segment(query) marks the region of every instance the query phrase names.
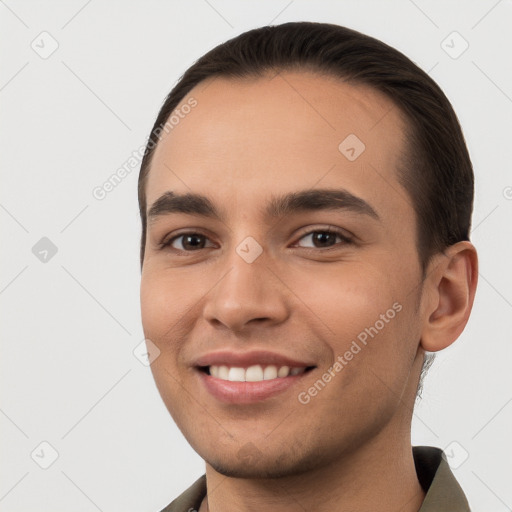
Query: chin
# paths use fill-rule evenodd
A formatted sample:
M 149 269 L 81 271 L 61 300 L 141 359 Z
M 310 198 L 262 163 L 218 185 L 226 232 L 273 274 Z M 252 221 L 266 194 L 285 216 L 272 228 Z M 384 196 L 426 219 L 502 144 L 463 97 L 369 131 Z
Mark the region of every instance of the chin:
M 226 477 L 248 479 L 277 479 L 302 474 L 308 470 L 303 467 L 288 467 L 272 465 L 273 464 L 265 465 L 259 464 L 255 466 L 250 466 L 240 463 L 234 464 L 222 463 L 216 464 L 209 462 L 207 463 L 218 473 Z
M 322 462 L 316 457 L 301 457 L 294 453 L 293 460 L 289 455 L 281 454 L 276 454 L 273 458 L 263 454 L 256 449 L 252 443 L 247 443 L 230 461 L 228 458 L 212 457 L 205 459 L 206 463 L 210 466 L 217 472 L 227 477 L 235 478 L 254 479 L 276 479 L 294 476 L 309 472 L 322 465 Z

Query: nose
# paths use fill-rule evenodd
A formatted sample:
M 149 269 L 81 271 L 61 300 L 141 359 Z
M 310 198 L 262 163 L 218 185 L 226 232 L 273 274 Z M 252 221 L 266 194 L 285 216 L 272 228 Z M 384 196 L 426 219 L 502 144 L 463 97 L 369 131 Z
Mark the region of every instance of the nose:
M 265 324 L 269 326 L 281 323 L 289 316 L 289 300 L 290 292 L 270 263 L 264 252 L 252 262 L 243 258 L 238 252 L 234 251 L 222 264 L 221 278 L 207 296 L 207 300 L 204 309 L 204 317 L 215 327 L 223 326 L 231 331 L 240 332 L 248 329 L 250 325 Z

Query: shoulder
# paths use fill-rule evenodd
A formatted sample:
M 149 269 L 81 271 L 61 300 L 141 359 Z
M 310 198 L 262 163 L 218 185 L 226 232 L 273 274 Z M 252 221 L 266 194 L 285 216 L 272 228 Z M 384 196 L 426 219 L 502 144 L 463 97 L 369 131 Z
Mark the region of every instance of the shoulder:
M 204 474 L 179 496 L 163 509 L 161 512 L 193 512 L 198 510 L 202 501 L 206 494 L 206 476 Z

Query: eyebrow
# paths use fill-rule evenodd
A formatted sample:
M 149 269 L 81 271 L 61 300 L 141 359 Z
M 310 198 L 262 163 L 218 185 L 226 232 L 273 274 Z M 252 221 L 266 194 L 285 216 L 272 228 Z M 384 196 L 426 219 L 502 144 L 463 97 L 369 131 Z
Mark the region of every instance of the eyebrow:
M 343 189 L 309 189 L 290 193 L 280 196 L 272 196 L 262 212 L 263 216 L 270 219 L 303 212 L 329 210 L 345 210 L 368 216 L 380 221 L 379 216 L 373 207 L 361 198 L 354 195 Z M 148 222 L 153 224 L 159 217 L 177 213 L 188 214 L 215 219 L 225 223 L 225 215 L 217 208 L 212 200 L 206 196 L 195 193 L 178 194 L 169 190 L 154 202 L 148 212 Z

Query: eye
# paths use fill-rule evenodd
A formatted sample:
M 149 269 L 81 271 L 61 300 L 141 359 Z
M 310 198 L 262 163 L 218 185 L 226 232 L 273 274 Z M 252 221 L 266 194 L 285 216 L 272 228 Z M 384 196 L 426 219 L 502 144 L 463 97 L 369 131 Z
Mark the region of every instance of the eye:
M 168 247 L 172 247 L 172 248 L 182 252 L 191 252 L 205 248 L 205 241 L 209 239 L 206 236 L 199 233 L 191 232 L 183 233 L 168 240 L 161 243 L 160 246 L 162 249 Z M 181 247 L 176 247 L 176 245 L 181 245 Z
M 318 229 L 308 232 L 299 239 L 301 240 L 308 239 L 314 245 L 305 248 L 324 248 L 329 249 L 337 245 L 351 244 L 354 241 L 344 233 L 339 230 L 337 230 L 330 228 Z M 338 237 L 341 241 L 341 243 L 336 244 L 336 240 Z

